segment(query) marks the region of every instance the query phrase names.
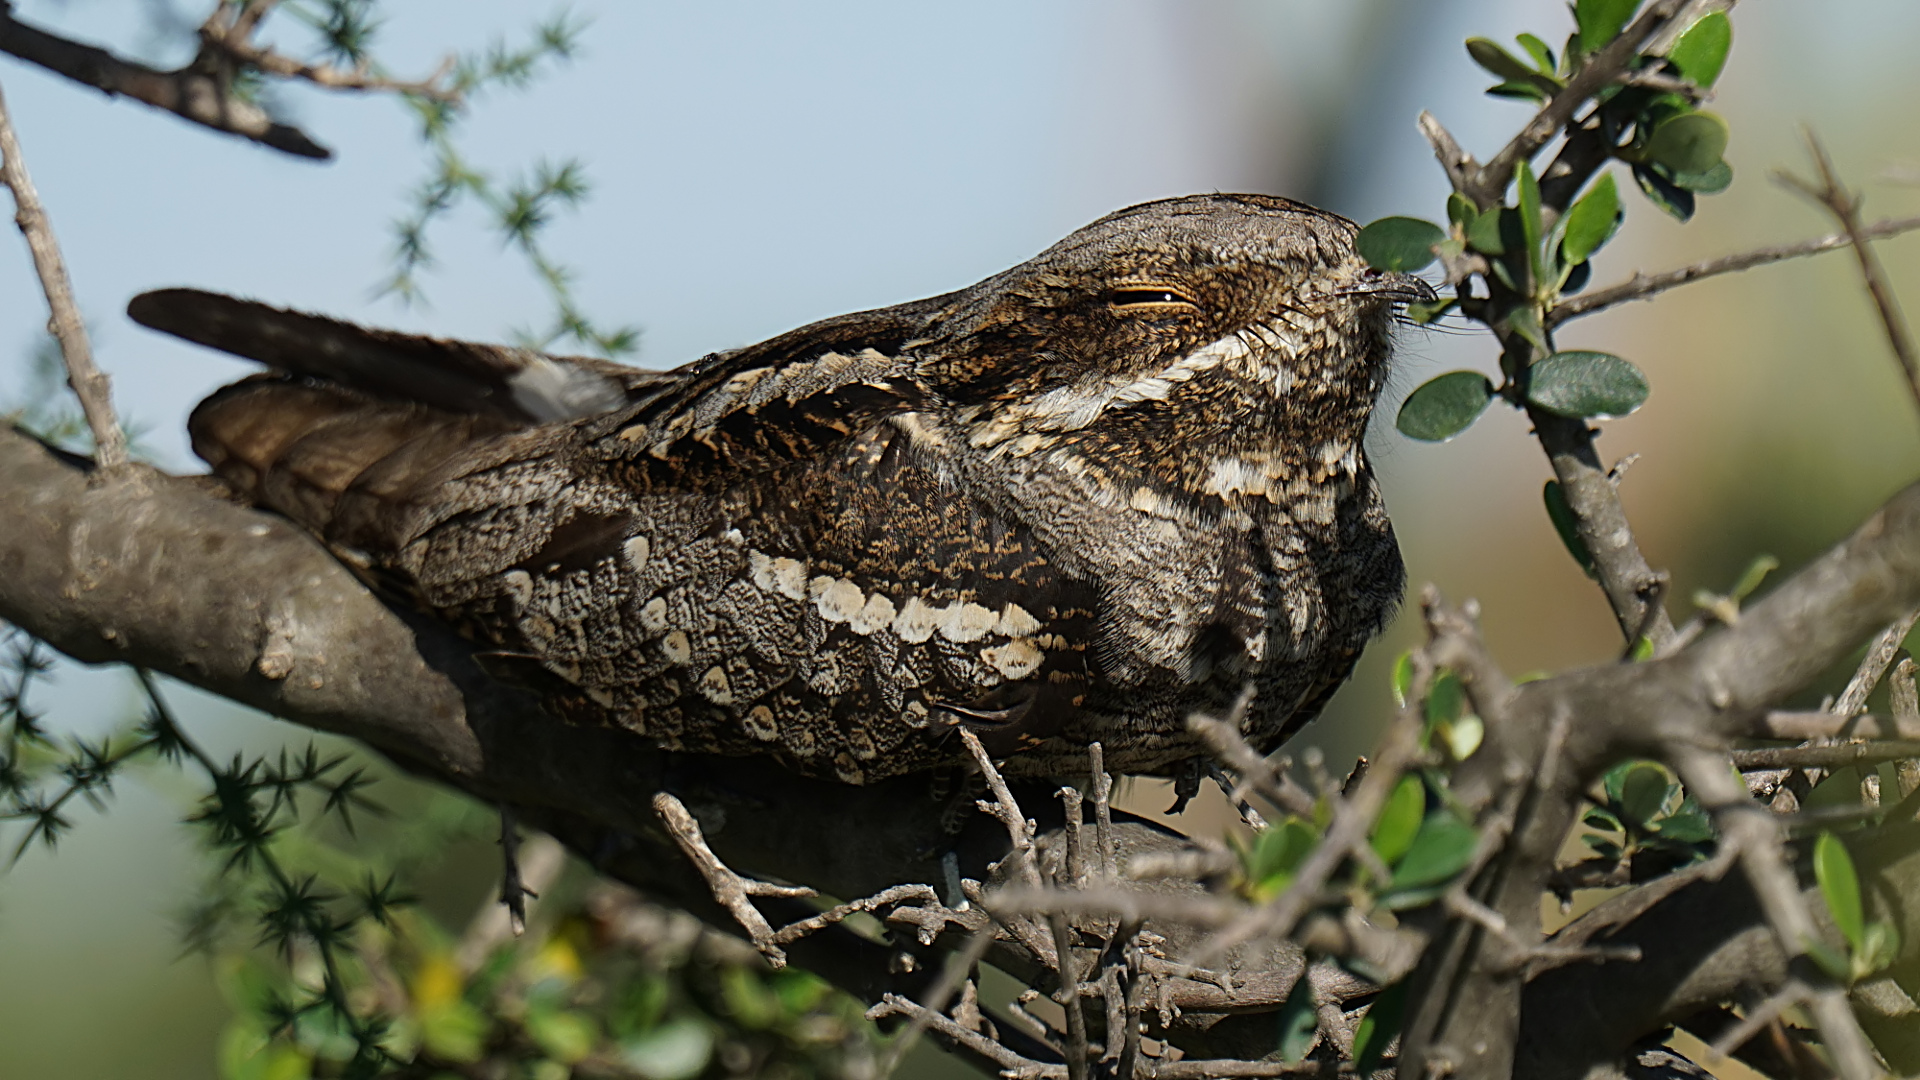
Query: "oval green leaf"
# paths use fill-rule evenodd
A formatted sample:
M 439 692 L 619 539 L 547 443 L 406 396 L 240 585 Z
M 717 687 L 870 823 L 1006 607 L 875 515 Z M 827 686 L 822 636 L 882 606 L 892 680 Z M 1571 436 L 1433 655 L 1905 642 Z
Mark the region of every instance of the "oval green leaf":
M 1303 971 L 1294 986 L 1280 1013 L 1278 1020 L 1280 1034 L 1279 1049 L 1282 1060 L 1290 1064 L 1298 1064 L 1312 1047 L 1317 1033 L 1318 1015 L 1310 980 Z
M 1460 872 L 1468 864 L 1478 839 L 1477 831 L 1449 811 L 1439 810 L 1428 816 L 1422 824 L 1409 849 L 1395 870 L 1391 886 L 1395 889 L 1411 889 L 1443 882 Z
M 1557 480 L 1548 480 L 1543 491 L 1543 501 L 1551 522 L 1569 553 L 1587 576 L 1596 577 L 1596 568 L 1590 550 L 1579 533 L 1576 516 L 1566 498 L 1563 490 Z
M 1704 173 L 1720 162 L 1727 146 L 1730 131 L 1726 122 L 1713 113 L 1697 111 L 1676 115 L 1659 124 L 1654 130 L 1645 147 L 1645 156 L 1679 174 Z
M 1621 204 L 1613 174 L 1607 173 L 1569 210 L 1566 220 L 1562 249 L 1566 262 L 1573 264 L 1583 263 L 1612 237 L 1622 218 Z
M 1670 172 L 1667 178 L 1676 188 L 1700 194 L 1715 194 L 1723 191 L 1732 183 L 1733 171 L 1729 164 L 1722 160 L 1709 169 L 1698 172 Z
M 1731 45 L 1732 27 L 1729 17 L 1723 12 L 1711 12 L 1697 21 L 1682 34 L 1668 51 L 1667 58 L 1684 78 L 1703 88 L 1711 86 L 1723 69 Z
M 1654 166 L 1636 165 L 1633 170 L 1636 181 L 1647 198 L 1679 221 L 1684 222 L 1690 219 L 1695 210 L 1695 197 L 1692 191 L 1678 186 L 1659 173 Z
M 1654 821 L 1664 807 L 1672 786 L 1664 769 L 1652 763 L 1639 763 L 1632 767 L 1621 780 L 1620 810 L 1624 820 L 1644 829 Z
M 1639 6 L 1641 0 L 1577 0 L 1575 7 L 1579 46 L 1582 52 L 1589 55 L 1597 51 L 1620 34 Z
M 1493 397 L 1493 386 L 1485 376 L 1473 371 L 1455 371 L 1436 377 L 1415 390 L 1404 402 L 1396 419 L 1396 428 L 1408 437 L 1425 441 L 1443 441 L 1456 435 L 1474 422 Z
M 1384 1060 L 1386 1049 L 1401 1029 L 1408 982 L 1403 981 L 1380 991 L 1355 1032 L 1352 1056 L 1355 1062 L 1355 1071 L 1362 1076 L 1370 1076 Z
M 1446 238 L 1446 233 L 1438 226 L 1421 219 L 1397 216 L 1378 219 L 1361 230 L 1356 239 L 1356 247 L 1360 255 L 1374 268 L 1392 272 L 1414 272 L 1432 263 L 1436 257 L 1432 249 Z
M 1823 831 L 1816 842 L 1813 861 L 1816 880 L 1825 903 L 1843 937 L 1856 951 L 1862 946 L 1865 920 L 1858 879 L 1849 853 L 1844 845 L 1830 831 Z
M 1519 82 L 1527 82 L 1537 74 L 1534 69 L 1509 53 L 1499 44 L 1485 37 L 1471 37 L 1465 40 L 1466 49 L 1473 60 L 1484 69 L 1503 80 Z
M 1573 418 L 1615 417 L 1630 414 L 1646 400 L 1650 389 L 1644 374 L 1630 362 L 1611 354 L 1587 351 L 1566 351 L 1549 356 L 1531 368 L 1528 401 L 1550 412 Z
M 1372 846 L 1383 862 L 1391 865 L 1398 861 L 1410 848 L 1422 822 L 1425 806 L 1425 791 L 1423 782 L 1417 776 L 1404 776 L 1395 787 L 1374 826 L 1371 841 Z

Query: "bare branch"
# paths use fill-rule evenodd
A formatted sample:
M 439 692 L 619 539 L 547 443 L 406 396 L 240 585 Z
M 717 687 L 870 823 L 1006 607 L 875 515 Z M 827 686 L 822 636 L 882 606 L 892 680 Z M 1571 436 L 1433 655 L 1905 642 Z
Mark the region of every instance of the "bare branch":
M 1826 711 L 1801 712 L 1785 711 L 1770 712 L 1757 716 L 1749 728 L 1741 733 L 1755 738 L 1804 740 L 1834 738 L 1847 738 L 1920 740 L 1920 709 L 1913 716 L 1902 715 L 1897 707 L 1893 717 L 1862 714 L 1843 718 Z M 1891 686 L 1899 687 L 1899 671 L 1897 667 Z
M 210 129 L 235 135 L 296 156 L 324 160 L 332 153 L 297 128 L 274 121 L 264 109 L 234 94 L 230 75 L 198 60 L 178 70 L 161 71 L 121 58 L 103 49 L 80 44 L 45 32 L 14 19 L 8 7 L 0 3 L 0 50 L 111 95 L 125 96 L 163 110 Z
M 1740 862 L 1785 955 L 1809 986 L 1808 1005 L 1841 1080 L 1874 1080 L 1879 1074 L 1869 1042 L 1854 1016 L 1844 989 L 1825 977 L 1806 957 L 1807 947 L 1820 936 L 1784 849 L 1784 839 L 1779 820 L 1754 803 L 1738 780 L 1727 770 L 1725 757 L 1691 746 L 1672 749 L 1669 760 L 1693 794 L 1713 815 L 1724 838 L 1738 849 Z
M 328 89 L 362 92 L 389 92 L 420 97 L 456 106 L 463 100 L 459 91 L 445 84 L 446 77 L 454 70 L 455 60 L 449 56 L 433 74 L 422 80 L 399 80 L 377 74 L 366 68 L 345 70 L 326 64 L 311 64 L 253 44 L 242 32 L 225 33 L 202 28 L 202 40 L 234 61 L 270 74 L 311 83 Z
M 1630 301 L 1648 299 L 1670 289 L 1697 281 L 1781 261 L 1817 254 L 1849 246 L 1854 242 L 1845 232 L 1796 243 L 1767 247 L 1705 261 L 1657 274 L 1636 273 L 1625 282 L 1563 300 L 1546 315 L 1546 323 L 1550 327 Z M 1883 220 L 1861 228 L 1862 239 L 1881 239 L 1920 229 L 1920 217 Z
M 94 363 L 86 329 L 73 297 L 72 286 L 49 221 L 31 181 L 4 100 L 0 96 L 0 182 L 11 191 L 17 208 L 14 220 L 25 237 L 51 314 L 49 326 L 60 347 L 70 387 L 79 401 L 95 443 L 97 460 L 103 468 L 118 467 L 128 460 L 127 444 L 112 406 L 110 380 Z M 5 7 L 0 5 L 0 21 L 5 18 Z
M 1454 190 L 1464 192 L 1478 166 L 1470 154 L 1466 153 L 1451 134 L 1430 112 L 1423 110 L 1418 119 L 1419 129 L 1431 146 L 1438 161 Z
M 1920 757 L 1920 741 L 1875 741 L 1769 749 L 1737 750 L 1731 752 L 1731 759 L 1736 767 L 1742 770 L 1789 768 L 1831 770 L 1844 767 L 1875 765 L 1883 762 Z
M 653 796 L 653 806 L 669 833 L 708 882 L 715 898 L 745 929 L 753 943 L 775 969 L 786 965 L 786 955 L 776 940 L 771 926 L 749 899 L 755 896 L 799 898 L 817 895 L 813 889 L 796 886 L 782 886 L 743 878 L 725 866 L 707 845 L 699 825 L 678 798 L 667 792 L 659 792 Z
M 473 916 L 455 949 L 454 958 L 459 969 L 470 974 L 478 970 L 495 949 L 520 933 L 510 909 L 494 895 Z M 537 899 L 559 876 L 565 865 L 565 849 L 548 835 L 536 834 L 522 846 L 517 862 L 523 895 Z M 523 906 L 520 916 L 520 926 L 524 928 L 525 910 Z
M 1903 371 L 1916 404 L 1920 404 L 1920 355 L 1878 257 L 1868 242 L 1860 218 L 1860 200 L 1841 184 L 1826 150 L 1810 128 L 1804 131 L 1814 163 L 1820 175 L 1820 184 L 1814 185 L 1782 171 L 1774 174 L 1779 181 L 1826 208 L 1843 227 L 1856 254 L 1867 290 L 1879 313 L 1888 342 Z

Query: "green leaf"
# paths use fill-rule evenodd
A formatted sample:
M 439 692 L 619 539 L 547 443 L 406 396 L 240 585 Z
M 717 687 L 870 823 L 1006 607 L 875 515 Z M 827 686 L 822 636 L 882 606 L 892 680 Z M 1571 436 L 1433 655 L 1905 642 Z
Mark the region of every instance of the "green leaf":
M 1629 769 L 1621 781 L 1619 808 L 1623 820 L 1645 829 L 1661 812 L 1674 786 L 1663 768 L 1651 763 L 1641 762 Z
M 1899 956 L 1900 938 L 1896 928 L 1891 922 L 1877 920 L 1865 926 L 1861 946 L 1853 956 L 1853 981 L 1857 982 L 1891 965 Z
M 1430 302 L 1418 301 L 1407 304 L 1405 309 L 1408 319 L 1419 325 L 1427 325 L 1440 318 L 1458 303 L 1458 296 L 1444 296 Z
M 1396 890 L 1414 889 L 1437 884 L 1451 879 L 1468 864 L 1478 839 L 1476 830 L 1448 810 L 1436 810 L 1424 820 L 1407 852 L 1395 869 L 1391 887 Z
M 1539 186 L 1530 163 L 1522 160 L 1515 169 L 1518 198 L 1518 208 L 1529 266 L 1536 284 L 1546 276 L 1541 272 L 1540 255 L 1540 243 L 1544 230 Z
M 1624 832 L 1623 827 L 1616 816 L 1610 811 L 1602 807 L 1594 807 L 1589 809 L 1583 817 L 1583 823 L 1593 828 L 1609 832 Z
M 1762 583 L 1767 575 L 1780 566 L 1779 560 L 1769 554 L 1763 554 L 1756 557 L 1749 565 L 1730 591 L 1729 596 L 1736 600 L 1743 600 L 1754 592 Z
M 1378 1069 L 1388 1047 L 1399 1033 L 1402 1025 L 1407 983 L 1402 981 L 1379 992 L 1356 1029 L 1352 1052 L 1356 1073 L 1361 1076 L 1368 1076 Z
M 1396 660 L 1391 673 L 1390 682 L 1393 697 L 1396 707 L 1404 707 L 1411 685 L 1413 674 L 1411 650 L 1401 653 Z
M 1477 214 L 1465 227 L 1465 237 L 1469 246 L 1482 253 L 1492 255 L 1503 255 L 1510 245 L 1517 246 L 1524 242 L 1519 229 L 1519 222 L 1511 210 L 1503 207 L 1495 207 Z
M 1447 199 L 1447 208 L 1449 223 L 1464 226 L 1472 222 L 1479 214 L 1478 209 L 1471 199 L 1458 192 L 1452 192 Z
M 1446 233 L 1438 226 L 1421 219 L 1395 216 L 1376 220 L 1361 230 L 1356 239 L 1356 247 L 1361 256 L 1374 268 L 1392 272 L 1414 272 L 1429 265 L 1436 259 L 1432 248 L 1446 239 Z
M 1319 835 L 1308 823 L 1297 817 L 1290 817 L 1261 832 L 1255 839 L 1249 854 L 1247 876 L 1256 900 L 1266 900 L 1284 890 L 1290 883 L 1301 862 L 1319 841 Z
M 524 1023 L 527 1033 L 549 1057 L 566 1064 L 578 1062 L 591 1052 L 599 1037 L 598 1029 L 592 1018 L 580 1012 L 547 1008 L 532 1008 L 527 1013 Z
M 1533 86 L 1549 94 L 1559 89 L 1560 84 L 1550 76 L 1543 74 L 1512 55 L 1496 42 L 1483 37 L 1471 37 L 1466 40 L 1466 48 L 1471 58 L 1483 68 L 1507 83 Z
M 1573 264 L 1583 263 L 1613 236 L 1623 216 L 1616 184 L 1611 172 L 1603 175 L 1590 191 L 1576 202 L 1566 216 L 1562 251 L 1567 262 Z
M 1503 323 L 1508 330 L 1519 335 L 1531 345 L 1543 352 L 1549 351 L 1544 329 L 1536 309 L 1530 306 L 1515 309 L 1509 313 Z
M 1615 417 L 1630 414 L 1646 400 L 1650 390 L 1644 374 L 1630 362 L 1610 354 L 1590 351 L 1565 351 L 1550 356 L 1531 367 L 1527 396 L 1530 402 L 1550 412 L 1574 418 Z
M 1404 402 L 1396 419 L 1396 428 L 1408 437 L 1425 441 L 1442 441 L 1452 438 L 1474 422 L 1493 397 L 1493 386 L 1485 376 L 1473 371 L 1455 371 L 1438 376 L 1419 387 Z
M 1318 1017 L 1310 980 L 1303 969 L 1279 1015 L 1279 1049 L 1284 1062 L 1297 1063 L 1303 1059 L 1315 1041 Z
M 1676 185 L 1654 167 L 1644 164 L 1634 165 L 1633 173 L 1637 183 L 1648 199 L 1678 220 L 1684 222 L 1690 219 L 1695 209 L 1695 198 L 1692 192 Z
M 1676 812 L 1657 822 L 1656 832 L 1662 839 L 1681 844 L 1700 844 L 1713 839 L 1715 834 L 1709 817 L 1700 811 Z
M 714 1050 L 714 1034 L 705 1023 L 692 1017 L 682 1017 L 622 1043 L 620 1055 L 626 1065 L 648 1080 L 691 1080 L 706 1068 Z
M 1646 159 L 1663 165 L 1676 173 L 1695 173 L 1710 170 L 1721 160 L 1728 143 L 1729 131 L 1727 123 L 1715 114 L 1703 111 L 1681 113 L 1669 118 L 1655 127 L 1643 151 Z
M 1440 725 L 1436 732 L 1454 760 L 1464 761 L 1472 756 L 1484 739 L 1485 723 L 1478 717 L 1469 713 L 1452 722 Z
M 1836 948 L 1821 940 L 1810 938 L 1803 942 L 1809 956 L 1831 977 L 1837 982 L 1845 984 L 1852 982 L 1852 963 L 1846 949 Z
M 1678 70 L 1681 76 L 1703 88 L 1712 86 L 1724 67 L 1732 40 L 1732 26 L 1729 18 L 1723 11 L 1706 14 L 1679 36 L 1667 53 L 1667 58 Z
M 1551 74 L 1556 68 L 1555 58 L 1550 47 L 1541 39 L 1529 33 L 1522 33 L 1517 36 L 1516 40 L 1535 62 L 1542 72 Z
M 1697 172 L 1676 172 L 1669 170 L 1666 179 L 1675 187 L 1699 194 L 1714 194 L 1724 191 L 1731 184 L 1733 177 L 1732 167 L 1723 160 L 1706 170 Z
M 1457 675 L 1451 671 L 1442 669 L 1434 678 L 1428 694 L 1425 709 L 1425 718 L 1428 725 L 1449 723 L 1463 714 L 1466 704 L 1463 684 Z
M 1579 47 L 1583 54 L 1590 55 L 1598 51 L 1620 34 L 1639 7 L 1640 0 L 1577 0 L 1575 7 Z
M 1406 776 L 1396 785 L 1372 830 L 1371 845 L 1384 863 L 1391 865 L 1408 852 L 1421 824 L 1425 808 L 1425 786 L 1417 776 Z
M 1490 87 L 1485 91 L 1488 95 L 1513 99 L 1528 100 L 1545 103 L 1553 95 L 1530 82 L 1507 81 Z
M 1816 880 L 1823 898 L 1841 934 L 1856 952 L 1863 946 L 1864 916 L 1859 883 L 1851 857 L 1843 843 L 1830 832 L 1823 830 L 1815 844 L 1813 861 Z

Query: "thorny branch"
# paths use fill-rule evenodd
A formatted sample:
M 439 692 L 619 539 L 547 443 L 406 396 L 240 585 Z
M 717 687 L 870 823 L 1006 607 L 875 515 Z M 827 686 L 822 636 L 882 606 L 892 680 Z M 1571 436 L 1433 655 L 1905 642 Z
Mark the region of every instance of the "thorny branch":
M 16 207 L 15 222 L 26 238 L 50 313 L 49 327 L 59 344 L 71 388 L 78 399 L 94 441 L 96 460 L 102 468 L 111 468 L 127 463 L 127 442 L 113 409 L 109 378 L 95 365 L 83 320 L 74 301 L 71 283 L 48 219 L 32 183 L 3 96 L 0 96 L 0 182 L 11 191 Z M 5 18 L 5 6 L 0 4 L 0 20 Z

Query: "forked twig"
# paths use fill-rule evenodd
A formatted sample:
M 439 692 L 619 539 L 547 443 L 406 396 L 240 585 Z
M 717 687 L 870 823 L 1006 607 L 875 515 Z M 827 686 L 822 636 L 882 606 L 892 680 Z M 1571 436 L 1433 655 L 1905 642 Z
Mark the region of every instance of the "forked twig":
M 1920 354 L 1888 281 L 1884 267 L 1869 243 L 1860 219 L 1860 200 L 1842 184 L 1824 147 L 1810 128 L 1804 134 L 1820 179 L 1818 186 L 1781 170 L 1775 173 L 1776 179 L 1826 208 L 1842 226 L 1857 256 L 1865 286 L 1879 313 L 1888 342 L 1903 371 L 1916 404 L 1920 404 Z
M 714 897 L 748 934 L 750 940 L 775 969 L 785 965 L 785 952 L 775 940 L 775 933 L 766 919 L 750 901 L 753 896 L 795 898 L 817 896 L 814 890 L 801 886 L 784 886 L 743 878 L 724 865 L 708 846 L 698 823 L 679 800 L 669 792 L 657 792 L 652 801 L 653 808 L 670 835 L 706 881 Z

